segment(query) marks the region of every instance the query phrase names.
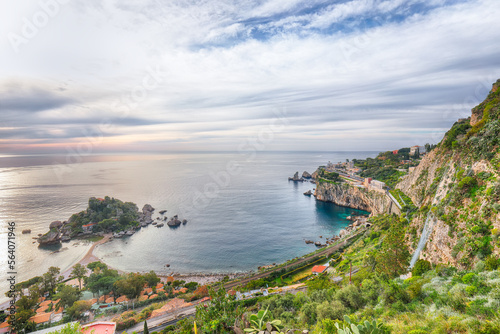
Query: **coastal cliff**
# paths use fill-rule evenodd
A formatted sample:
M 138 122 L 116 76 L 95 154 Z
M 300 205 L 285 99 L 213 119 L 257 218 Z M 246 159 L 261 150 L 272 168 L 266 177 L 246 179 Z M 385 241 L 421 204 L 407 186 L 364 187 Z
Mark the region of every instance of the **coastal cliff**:
M 425 247 L 419 256 L 433 263 L 446 263 L 459 267 L 465 268 L 478 261 L 487 259 L 491 254 L 499 254 L 500 224 L 500 144 L 499 136 L 500 130 L 500 101 L 499 80 L 494 85 L 486 100 L 472 110 L 471 118 L 457 121 L 436 148 L 425 156 L 417 167 L 401 179 L 396 187 L 405 193 L 420 209 L 411 222 L 410 229 L 413 233 L 408 234 L 408 241 L 411 247 L 415 249 L 427 219 L 431 215 L 436 219 Z
M 385 194 L 373 191 L 369 192 L 364 189 L 352 186 L 346 183 L 331 183 L 319 180 L 317 184 L 314 196 L 318 200 L 326 202 L 331 202 L 337 205 L 370 212 L 373 215 L 389 212 L 391 207 L 391 201 Z

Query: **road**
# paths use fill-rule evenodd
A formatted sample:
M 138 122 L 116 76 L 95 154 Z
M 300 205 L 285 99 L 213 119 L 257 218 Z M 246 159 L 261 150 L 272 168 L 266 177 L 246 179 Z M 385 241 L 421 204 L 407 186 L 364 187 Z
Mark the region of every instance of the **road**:
M 300 264 L 305 263 L 316 257 L 321 256 L 330 255 L 335 252 L 339 250 L 339 248 L 343 247 L 352 239 L 359 235 L 361 233 L 356 233 L 358 234 L 353 235 L 342 242 L 336 245 L 328 247 L 323 250 L 319 252 L 298 260 L 291 264 L 289 264 L 294 266 Z M 267 277 L 273 273 L 279 271 L 283 269 L 283 267 L 279 267 L 265 272 L 259 273 L 247 278 L 242 279 L 238 281 L 231 282 L 224 284 L 224 288 L 227 290 L 237 286 L 246 284 L 254 280 Z

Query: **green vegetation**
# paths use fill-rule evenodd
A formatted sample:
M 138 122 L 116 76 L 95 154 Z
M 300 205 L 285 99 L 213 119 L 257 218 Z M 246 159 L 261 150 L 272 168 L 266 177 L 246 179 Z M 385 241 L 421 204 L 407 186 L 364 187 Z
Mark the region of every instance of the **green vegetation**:
M 406 169 L 409 167 L 418 165 L 419 156 L 410 156 L 410 148 L 402 148 L 395 151 L 389 151 L 380 153 L 376 158 L 367 158 L 366 160 L 354 159 L 353 160 L 355 166 L 362 169 L 361 173 L 359 175 L 362 177 L 369 177 L 386 183 L 389 187 L 394 188 L 397 183 L 404 174 L 406 173 L 397 169 Z M 430 149 L 434 148 L 431 144 L 425 144 Z
M 99 199 L 92 196 L 89 200 L 88 209 L 72 215 L 69 220 L 69 225 L 71 229 L 71 235 L 73 236 L 84 231 L 82 227 L 84 225 L 95 223 L 92 229 L 93 232 L 117 232 L 126 230 L 138 226 L 138 209 L 135 203 L 129 202 L 123 202 L 117 199 L 106 196 L 104 199 Z
M 320 168 L 318 171 L 318 178 L 319 182 L 325 181 L 331 183 L 338 183 L 343 181 L 339 174 L 335 172 L 329 172 L 324 169 L 325 168 Z

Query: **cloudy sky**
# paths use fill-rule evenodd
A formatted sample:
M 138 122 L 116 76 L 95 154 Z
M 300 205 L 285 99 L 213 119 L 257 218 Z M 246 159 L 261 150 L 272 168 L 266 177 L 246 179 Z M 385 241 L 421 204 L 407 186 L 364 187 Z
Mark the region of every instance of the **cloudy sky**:
M 74 150 L 93 153 L 112 152 L 153 152 L 215 150 L 235 151 L 246 145 L 257 145 L 264 150 L 385 150 L 411 145 L 437 142 L 456 119 L 469 116 L 471 108 L 483 99 L 500 74 L 500 7 L 497 0 L 254 0 L 74 0 L 0 2 L 0 154 L 59 153 Z

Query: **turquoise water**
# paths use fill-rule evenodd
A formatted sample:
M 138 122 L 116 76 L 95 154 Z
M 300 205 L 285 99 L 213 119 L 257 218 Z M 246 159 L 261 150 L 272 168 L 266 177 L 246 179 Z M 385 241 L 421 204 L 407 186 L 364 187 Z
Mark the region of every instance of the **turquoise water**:
M 6 222 L 15 220 L 18 231 L 18 281 L 43 273 L 53 264 L 65 270 L 85 254 L 89 247 L 88 243 L 74 241 L 64 244 L 55 254 L 53 249 L 39 249 L 31 238 L 46 231 L 49 223 L 55 220 L 67 220 L 71 214 L 86 209 L 89 196 L 109 196 L 137 203 L 140 208 L 147 202 L 157 209 L 153 217 L 159 216 L 158 211 L 166 209 L 168 218 L 175 214 L 189 222 L 175 229 L 150 226 L 127 238 L 114 240 L 96 248 L 96 254 L 113 267 L 127 271 L 148 271 L 188 273 L 195 272 L 237 272 L 255 270 L 258 266 L 287 260 L 315 250 L 314 246 L 305 244 L 304 239 L 320 240 L 333 235 L 349 223 L 344 219 L 357 211 L 318 201 L 313 197 L 304 196 L 303 192 L 316 187 L 311 182 L 295 183 L 286 180 L 298 170 L 300 174 L 305 170 L 311 173 L 320 165 L 333 161 L 374 156 L 376 152 L 349 152 L 261 153 L 255 155 L 228 153 L 175 154 L 148 156 L 133 156 L 91 157 L 74 164 L 59 164 L 65 157 L 0 158 L 0 219 L 1 225 L 0 234 L 5 240 Z M 21 229 L 32 229 L 32 234 L 20 235 Z M 1 284 L 2 292 L 7 288 Z

